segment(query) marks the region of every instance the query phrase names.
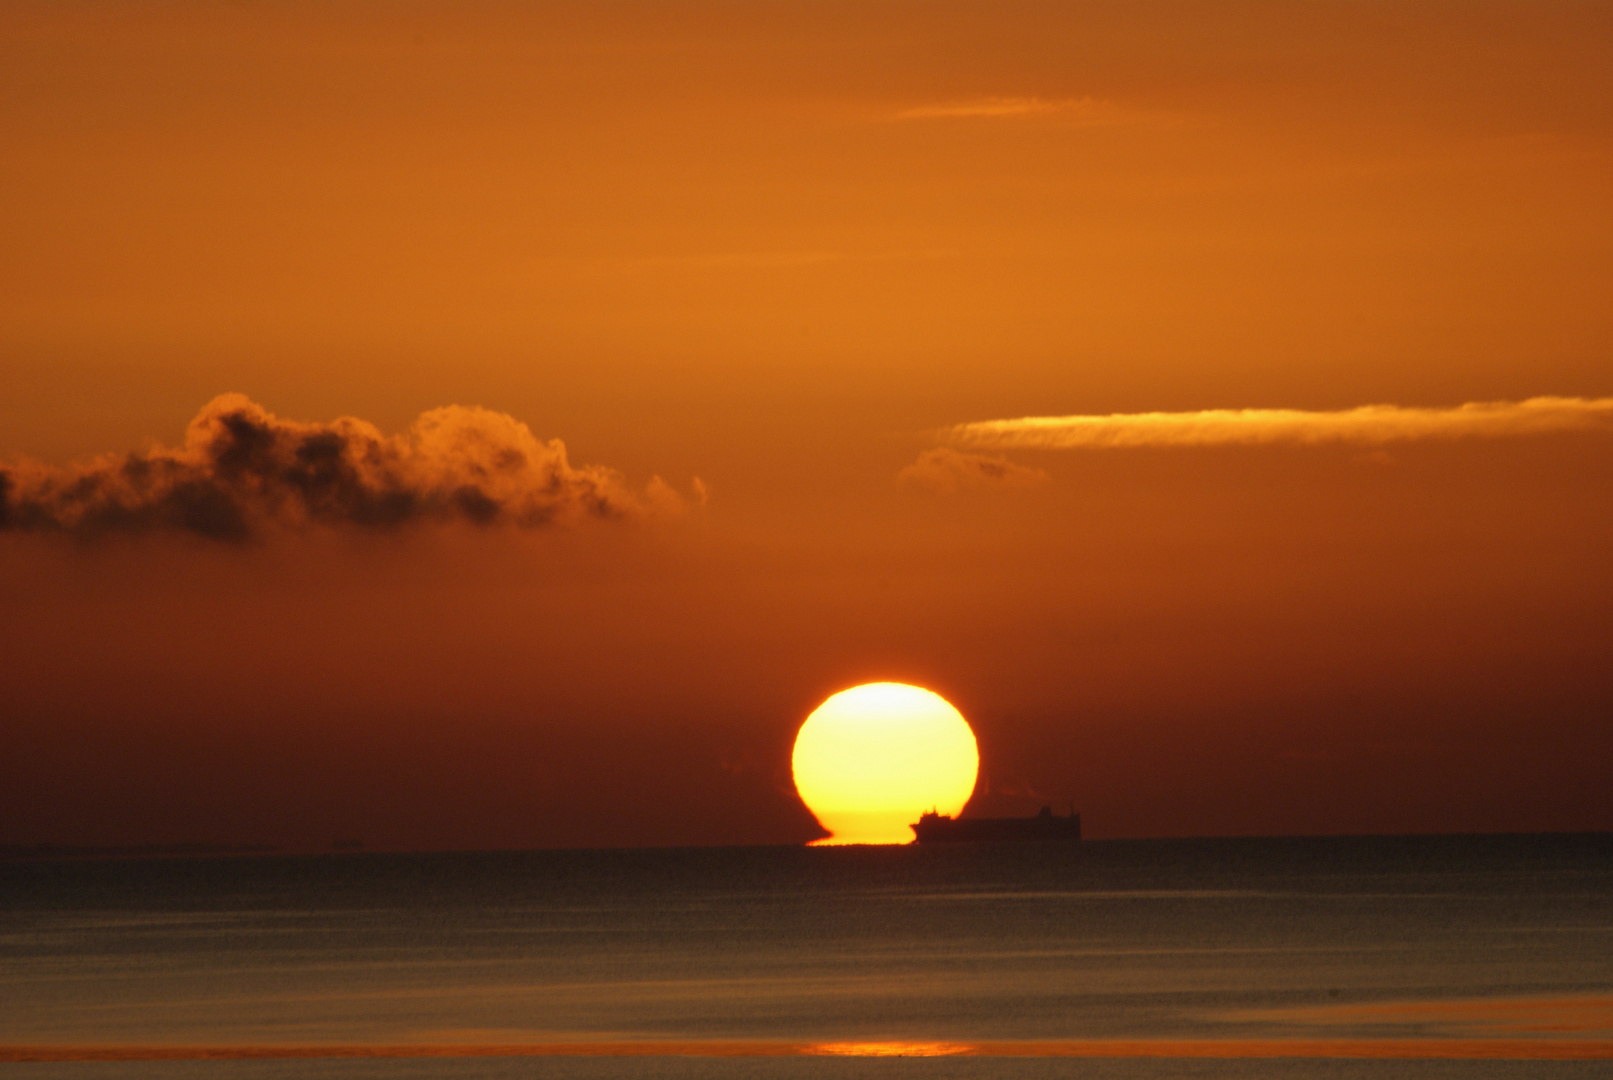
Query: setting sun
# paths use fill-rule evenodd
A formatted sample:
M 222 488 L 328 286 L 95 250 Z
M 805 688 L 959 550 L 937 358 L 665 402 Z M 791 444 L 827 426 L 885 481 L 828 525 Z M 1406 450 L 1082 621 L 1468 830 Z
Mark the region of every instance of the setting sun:
M 914 838 L 909 826 L 926 810 L 957 816 L 972 794 L 978 771 L 978 751 L 972 730 L 957 709 L 932 691 L 900 683 L 872 683 L 831 695 L 802 725 L 795 743 L 792 762 L 795 784 L 802 799 L 831 836 L 818 844 L 898 844 Z

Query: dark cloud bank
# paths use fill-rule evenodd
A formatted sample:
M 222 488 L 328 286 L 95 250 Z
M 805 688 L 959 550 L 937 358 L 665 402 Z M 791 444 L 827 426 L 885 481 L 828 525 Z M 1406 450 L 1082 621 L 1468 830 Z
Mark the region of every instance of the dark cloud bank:
M 423 413 L 406 432 L 387 436 L 366 421 L 346 417 L 327 424 L 284 421 L 240 394 L 225 394 L 208 403 L 189 425 L 183 445 L 108 456 L 61 469 L 28 461 L 0 466 L 0 529 L 91 538 L 115 533 L 184 532 L 222 541 L 243 542 L 270 530 L 323 526 L 386 531 L 424 522 L 539 528 L 590 519 L 636 519 L 679 509 L 680 498 L 657 477 L 642 491 L 631 490 L 617 471 L 597 466 L 572 466 L 560 440 L 541 441 L 512 416 L 483 409 L 452 406 Z

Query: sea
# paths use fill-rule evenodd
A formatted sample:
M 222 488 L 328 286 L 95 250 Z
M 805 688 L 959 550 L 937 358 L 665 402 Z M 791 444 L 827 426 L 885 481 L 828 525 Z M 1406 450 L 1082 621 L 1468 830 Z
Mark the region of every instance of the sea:
M 29 860 L 0 862 L 0 1077 L 27 1080 L 363 1078 L 1043 1078 L 1424 1078 L 1613 1076 L 1613 834 L 1100 841 L 876 847 L 784 847 Z

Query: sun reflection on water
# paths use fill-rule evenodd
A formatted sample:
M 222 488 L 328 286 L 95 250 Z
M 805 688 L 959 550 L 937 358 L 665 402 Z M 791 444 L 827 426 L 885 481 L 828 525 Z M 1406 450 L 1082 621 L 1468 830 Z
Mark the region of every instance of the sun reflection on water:
M 840 1042 L 816 1044 L 806 1049 L 809 1054 L 823 1055 L 865 1057 L 936 1057 L 969 1054 L 973 1048 L 965 1044 L 941 1042 L 894 1041 L 869 1041 L 865 1042 Z

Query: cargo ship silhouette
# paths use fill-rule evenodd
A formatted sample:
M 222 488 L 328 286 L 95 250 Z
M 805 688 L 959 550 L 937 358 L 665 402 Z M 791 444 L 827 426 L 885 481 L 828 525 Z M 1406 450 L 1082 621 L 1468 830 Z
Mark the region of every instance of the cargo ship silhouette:
M 922 813 L 919 821 L 910 825 L 917 843 L 1003 841 L 1033 841 L 1044 840 L 1075 841 L 1081 838 L 1080 815 L 1072 811 L 1067 817 L 1055 816 L 1050 806 L 1044 806 L 1038 815 L 1024 818 L 954 818 L 933 812 Z

